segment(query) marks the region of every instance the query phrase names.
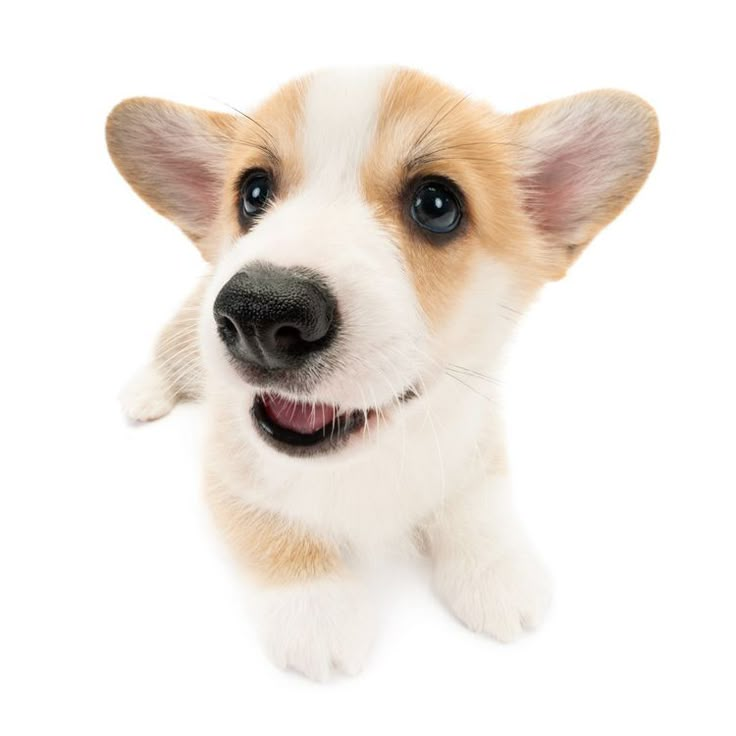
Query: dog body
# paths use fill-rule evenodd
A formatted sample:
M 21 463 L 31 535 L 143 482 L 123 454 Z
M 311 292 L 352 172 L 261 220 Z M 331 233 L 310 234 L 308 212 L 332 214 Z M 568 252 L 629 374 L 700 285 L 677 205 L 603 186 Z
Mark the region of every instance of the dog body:
M 512 513 L 496 378 L 513 325 L 546 281 L 559 278 L 595 234 L 621 211 L 643 183 L 657 155 L 657 124 L 652 110 L 637 97 L 617 92 L 588 93 L 513 115 L 501 115 L 414 71 L 380 69 L 323 72 L 287 85 L 250 116 L 206 112 L 156 100 L 138 99 L 122 102 L 108 118 L 108 142 L 115 164 L 140 195 L 183 229 L 211 265 L 211 272 L 161 336 L 154 361 L 127 388 L 122 400 L 129 415 L 143 421 L 164 415 L 182 398 L 203 399 L 208 423 L 205 458 L 206 490 L 216 521 L 242 564 L 260 581 L 264 629 L 269 651 L 276 662 L 321 680 L 335 670 L 354 672 L 361 668 L 371 643 L 372 617 L 360 574 L 360 561 L 404 540 L 415 542 L 431 556 L 437 592 L 455 614 L 471 628 L 507 642 L 540 622 L 550 596 L 546 577 Z

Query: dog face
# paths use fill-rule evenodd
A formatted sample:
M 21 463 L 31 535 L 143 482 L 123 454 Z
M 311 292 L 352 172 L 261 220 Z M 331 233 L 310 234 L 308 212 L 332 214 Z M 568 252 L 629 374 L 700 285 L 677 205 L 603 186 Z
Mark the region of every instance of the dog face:
M 157 100 L 135 99 L 120 104 L 108 119 L 108 144 L 115 163 L 137 192 L 187 233 L 213 267 L 201 315 L 201 352 L 210 388 L 248 418 L 241 430 L 257 437 L 258 444 L 289 456 L 345 454 L 345 448 L 370 446 L 370 424 L 390 421 L 392 413 L 426 400 L 449 365 L 480 372 L 493 363 L 508 333 L 509 313 L 521 311 L 544 281 L 560 278 L 593 236 L 619 213 L 639 189 L 654 162 L 658 139 L 656 117 L 639 98 L 619 92 L 593 92 L 504 116 L 415 71 L 380 70 L 321 73 L 285 86 L 251 116 L 206 112 Z

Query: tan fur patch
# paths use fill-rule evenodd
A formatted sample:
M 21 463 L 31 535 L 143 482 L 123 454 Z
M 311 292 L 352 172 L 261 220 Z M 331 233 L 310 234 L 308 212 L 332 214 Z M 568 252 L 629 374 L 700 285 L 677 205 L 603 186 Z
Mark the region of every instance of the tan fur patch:
M 238 560 L 264 584 L 282 584 L 298 582 L 340 572 L 341 564 L 337 550 L 325 542 L 317 539 L 298 526 L 270 512 L 248 505 L 223 489 L 214 477 L 209 477 L 206 483 L 209 504 L 215 521 Z
M 401 247 L 422 306 L 432 322 L 441 321 L 449 306 L 463 289 L 473 266 L 483 253 L 490 253 L 512 264 L 536 286 L 541 282 L 541 275 L 534 267 L 527 219 L 519 208 L 520 197 L 515 181 L 513 149 L 508 120 L 446 86 L 415 71 L 403 70 L 395 74 L 386 89 L 373 148 L 363 167 L 362 178 L 365 195 L 380 219 Z M 445 177 L 456 183 L 465 196 L 464 219 L 457 236 L 445 245 L 431 244 L 410 220 L 407 206 L 412 193 L 408 186 L 412 181 L 431 176 Z
M 545 281 L 561 278 L 591 239 L 625 207 L 641 187 L 653 165 L 658 147 L 658 129 L 655 112 L 635 95 L 613 91 L 597 91 L 553 102 L 509 116 L 500 114 L 446 86 L 413 70 L 396 71 L 385 91 L 374 146 L 363 167 L 362 178 L 366 196 L 382 223 L 401 247 L 423 309 L 436 326 L 467 284 L 468 276 L 483 255 L 491 255 L 510 265 L 518 281 L 520 304 L 529 299 Z M 434 176 L 452 180 L 465 197 L 464 221 L 456 234 L 443 245 L 433 244 L 410 219 L 411 181 Z M 530 160 L 541 169 L 558 158 L 566 165 L 539 177 L 533 185 L 551 186 L 550 196 L 555 196 L 555 182 L 568 178 L 580 201 L 561 201 L 553 214 L 564 218 L 569 209 L 571 241 L 558 242 L 535 221 L 528 208 Z
M 236 130 L 229 150 L 226 179 L 218 222 L 206 239 L 205 247 L 207 260 L 214 260 L 220 246 L 231 237 L 237 237 L 240 232 L 240 226 L 237 215 L 238 199 L 237 185 L 243 173 L 250 169 L 265 169 L 273 174 L 275 182 L 275 196 L 283 200 L 301 183 L 303 176 L 303 166 L 301 149 L 303 108 L 307 79 L 300 79 L 287 84 L 250 115 L 236 117 Z

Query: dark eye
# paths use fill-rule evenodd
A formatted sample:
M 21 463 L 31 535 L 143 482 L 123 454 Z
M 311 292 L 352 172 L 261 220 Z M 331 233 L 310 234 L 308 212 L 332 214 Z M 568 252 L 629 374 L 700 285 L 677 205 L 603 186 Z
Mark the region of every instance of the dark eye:
M 240 194 L 242 215 L 246 218 L 253 218 L 262 212 L 265 208 L 271 196 L 271 179 L 268 173 L 261 171 L 255 171 L 246 175 L 241 186 Z
M 413 196 L 411 210 L 411 216 L 418 225 L 433 233 L 449 233 L 457 228 L 462 218 L 462 212 L 458 197 L 449 184 L 429 181 L 422 184 L 418 187 Z

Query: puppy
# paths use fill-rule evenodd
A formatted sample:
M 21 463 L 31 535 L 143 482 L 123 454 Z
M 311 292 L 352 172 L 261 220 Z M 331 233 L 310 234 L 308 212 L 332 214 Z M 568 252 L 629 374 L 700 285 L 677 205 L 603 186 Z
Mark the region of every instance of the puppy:
M 511 509 L 502 422 L 495 396 L 495 376 L 514 323 L 546 281 L 560 279 L 594 236 L 628 204 L 652 169 L 658 146 L 658 124 L 653 110 L 638 97 L 618 91 L 590 92 L 505 116 L 413 70 L 381 69 L 322 72 L 286 85 L 251 115 L 215 113 L 154 99 L 129 99 L 112 110 L 107 123 L 107 145 L 117 169 L 146 202 L 181 228 L 211 267 L 208 275 L 160 337 L 152 363 L 126 388 L 122 400 L 126 413 L 135 420 L 156 420 L 185 398 L 203 400 L 207 418 L 205 457 L 206 492 L 215 520 L 238 560 L 259 582 L 266 646 L 276 663 L 320 680 L 337 671 L 356 673 L 367 659 L 373 628 L 360 562 L 399 540 L 415 540 L 431 558 L 435 590 L 450 609 L 469 628 L 507 642 L 540 623 L 550 596 L 546 576 Z

